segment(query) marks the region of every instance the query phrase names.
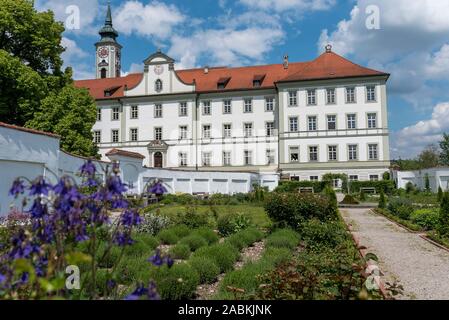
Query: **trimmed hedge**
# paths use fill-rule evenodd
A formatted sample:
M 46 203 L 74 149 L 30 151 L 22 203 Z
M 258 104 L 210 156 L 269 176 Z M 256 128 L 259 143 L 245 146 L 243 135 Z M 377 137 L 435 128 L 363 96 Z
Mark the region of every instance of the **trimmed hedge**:
M 237 260 L 240 254 L 238 250 L 229 243 L 225 243 L 221 244 L 215 244 L 211 246 L 199 248 L 193 255 L 192 258 L 197 257 L 206 257 L 212 259 L 216 263 L 220 270 L 220 272 L 226 272 L 232 269 L 234 264 Z
M 312 187 L 313 188 L 315 193 L 321 193 L 325 188 L 328 184 L 328 182 L 326 181 L 281 181 L 279 185 L 274 191 L 274 192 L 283 193 L 298 192 L 300 187 L 301 188 L 308 188 Z
M 288 229 L 284 229 L 276 231 L 274 233 L 269 236 L 266 240 L 266 247 L 269 248 L 286 248 L 292 250 L 298 246 L 300 241 L 298 233 L 292 230 Z
M 353 193 L 359 193 L 362 187 L 363 188 L 375 188 L 377 193 L 380 193 L 381 190 L 383 190 L 385 194 L 389 194 L 389 195 L 393 193 L 395 189 L 395 186 L 394 181 L 388 180 L 386 181 L 353 181 L 349 183 L 350 192 Z
M 182 243 L 178 243 L 178 244 L 171 248 L 169 252 L 170 256 L 174 259 L 179 259 L 184 260 L 188 259 L 191 253 L 191 249 L 190 249 L 189 245 Z
M 213 283 L 217 278 L 220 273 L 220 269 L 212 258 L 209 258 L 205 256 L 198 256 L 196 257 L 192 257 L 188 262 L 192 267 L 192 268 L 196 270 L 199 276 L 200 282 L 202 284 L 209 283 Z
M 196 270 L 186 263 L 179 264 L 175 264 L 170 269 L 166 266 L 152 269 L 150 274 L 152 279 L 156 282 L 157 290 L 162 299 L 167 300 L 178 300 L 191 298 L 194 294 L 200 282 L 200 278 Z
M 200 248 L 208 245 L 207 241 L 204 238 L 199 235 L 189 235 L 189 236 L 182 238 L 179 242 L 179 244 L 183 244 L 188 245 L 191 251 L 195 251 Z

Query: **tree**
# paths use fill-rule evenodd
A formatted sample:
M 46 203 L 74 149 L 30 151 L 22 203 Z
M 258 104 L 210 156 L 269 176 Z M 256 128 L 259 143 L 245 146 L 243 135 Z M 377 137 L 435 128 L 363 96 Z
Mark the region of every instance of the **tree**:
M 390 176 L 390 172 L 386 171 L 387 172 L 384 172 L 382 177 L 384 181 L 389 181 L 391 177 Z
M 440 204 L 443 198 L 443 191 L 440 185 L 438 188 L 437 200 Z
M 430 181 L 429 176 L 427 173 L 425 176 L 425 190 L 426 192 L 430 192 L 431 188 L 430 190 Z
M 449 135 L 448 133 L 444 133 L 443 136 L 443 140 L 441 140 L 439 144 L 441 151 L 440 156 L 440 160 L 441 164 L 445 166 L 449 166 Z
M 380 191 L 380 195 L 378 207 L 381 209 L 385 209 L 387 205 L 387 204 L 384 191 L 383 190 L 382 188 Z
M 437 146 L 433 145 L 428 145 L 418 156 L 418 160 L 420 164 L 420 169 L 433 168 L 439 166 L 439 164 L 440 154 Z
M 449 235 L 449 193 L 445 192 L 440 205 L 439 218 L 437 230 L 438 232 L 441 236 L 445 236 Z
M 96 120 L 96 107 L 95 102 L 86 89 L 75 88 L 73 85 L 68 85 L 59 92 L 55 92 L 42 100 L 41 109 L 35 114 L 33 119 L 27 122 L 26 126 L 40 130 L 56 133 L 61 136 L 61 148 L 68 152 L 83 156 L 95 156 L 97 153 L 97 147 L 93 142 L 92 127 Z

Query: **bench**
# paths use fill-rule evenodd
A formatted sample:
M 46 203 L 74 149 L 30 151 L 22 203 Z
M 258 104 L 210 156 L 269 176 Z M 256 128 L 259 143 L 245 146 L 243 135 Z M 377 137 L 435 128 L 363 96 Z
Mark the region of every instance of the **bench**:
M 209 193 L 197 192 L 199 193 L 193 193 L 193 196 L 197 198 L 197 199 L 204 200 L 208 199 L 209 197 Z
M 299 189 L 299 193 L 314 193 L 314 188 L 312 187 L 300 187 Z
M 360 189 L 360 193 L 364 192 L 365 193 L 372 194 L 376 194 L 377 192 L 376 193 L 376 188 L 372 187 L 365 187 Z

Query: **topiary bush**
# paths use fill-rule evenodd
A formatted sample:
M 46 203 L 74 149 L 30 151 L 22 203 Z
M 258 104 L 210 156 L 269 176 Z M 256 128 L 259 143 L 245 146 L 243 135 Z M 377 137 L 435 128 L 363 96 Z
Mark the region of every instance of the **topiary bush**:
M 340 202 L 341 204 L 350 205 L 358 205 L 360 202 L 355 199 L 354 196 L 350 195 L 346 195 L 342 201 Z
M 378 208 L 383 209 L 385 209 L 387 207 L 387 203 L 385 195 L 383 191 L 384 190 L 381 190 L 380 195 L 378 206 Z
M 449 234 L 449 192 L 445 192 L 440 205 L 439 216 L 439 221 L 437 229 L 438 233 L 442 236 L 448 236 Z
M 300 239 L 298 233 L 290 229 L 284 229 L 276 231 L 266 238 L 266 247 L 269 248 L 271 247 L 276 248 L 286 248 L 292 250 L 298 246 L 299 244 Z
M 178 236 L 174 230 L 170 229 L 166 229 L 159 232 L 158 237 L 164 245 L 165 244 L 170 245 L 175 244 L 178 242 L 180 237 Z
M 394 215 L 402 219 L 408 220 L 413 212 L 414 208 L 412 203 L 410 199 L 404 198 L 396 198 L 390 200 L 388 206 L 388 210 Z
M 436 229 L 438 225 L 439 215 L 439 214 L 438 210 L 432 209 L 420 209 L 415 211 L 410 215 L 410 219 L 413 223 L 418 225 L 427 231 Z
M 170 269 L 166 266 L 151 270 L 150 275 L 156 284 L 158 293 L 163 300 L 174 300 L 189 299 L 193 296 L 200 281 L 199 276 L 195 269 L 186 263 L 174 264 Z
M 203 238 L 207 241 L 208 244 L 212 244 L 217 242 L 219 241 L 219 237 L 215 231 L 207 227 L 204 227 L 196 229 L 190 234 L 195 235 L 197 235 Z
M 169 254 L 173 259 L 177 259 L 184 260 L 188 259 L 191 253 L 191 249 L 190 249 L 189 245 L 188 245 L 184 243 L 178 243 L 178 244 L 171 248 L 169 252 Z
M 199 248 L 193 255 L 193 257 L 206 257 L 212 259 L 216 263 L 220 270 L 220 272 L 226 272 L 232 269 L 234 264 L 237 260 L 239 256 L 239 251 L 234 247 L 228 243 L 221 244 L 215 244 L 211 246 Z
M 338 212 L 326 196 L 310 194 L 285 194 L 273 193 L 268 196 L 268 198 L 265 204 L 265 209 L 269 217 L 281 227 L 290 227 L 296 230 L 302 222 L 312 218 L 316 218 L 322 221 L 334 220 L 338 219 Z
M 199 235 L 197 235 L 193 234 L 183 238 L 179 241 L 179 244 L 183 244 L 187 245 L 190 249 L 191 251 L 195 251 L 200 248 L 208 245 L 207 241 L 202 237 Z
M 201 284 L 206 284 L 213 283 L 217 278 L 220 273 L 220 269 L 214 260 L 205 256 L 196 256 L 198 257 L 193 257 L 187 262 L 193 267 L 191 268 L 195 269 L 199 276 L 199 280 Z

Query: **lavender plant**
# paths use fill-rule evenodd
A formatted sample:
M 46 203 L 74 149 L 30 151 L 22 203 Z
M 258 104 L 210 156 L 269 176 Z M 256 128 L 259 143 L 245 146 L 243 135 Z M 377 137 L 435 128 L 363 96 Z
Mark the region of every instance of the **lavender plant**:
M 27 223 L 16 224 L 9 242 L 0 253 L 0 299 L 40 299 L 44 298 L 97 299 L 97 273 L 99 264 L 108 257 L 112 248 L 117 247 L 122 249 L 119 258 L 108 272 L 106 284 L 108 298 L 117 298 L 117 284 L 114 278 L 114 272 L 122 257 L 126 247 L 133 245 L 132 232 L 142 221 L 137 209 L 130 208 L 129 204 L 124 195 L 127 189 L 126 185 L 122 182 L 119 173 L 119 166 L 115 163 L 105 169 L 105 181 L 96 180 L 96 167 L 92 161 L 87 161 L 80 169 L 82 183 L 79 187 L 70 176 L 62 176 L 54 186 L 41 177 L 29 182 L 26 178 L 19 178 L 14 181 L 9 194 L 17 199 L 22 194 L 24 198 L 22 212 L 14 213 Z M 66 269 L 68 265 L 85 266 L 78 290 L 68 290 L 66 283 Z M 158 299 L 158 294 L 152 281 L 146 288 L 142 283 L 126 299 Z M 163 257 L 158 252 L 148 260 L 154 265 L 159 266 L 167 264 L 170 268 L 174 261 L 168 256 Z M 111 218 L 111 210 L 120 212 L 119 218 Z M 29 210 L 23 209 L 30 203 Z M 99 252 L 101 243 L 103 249 Z

